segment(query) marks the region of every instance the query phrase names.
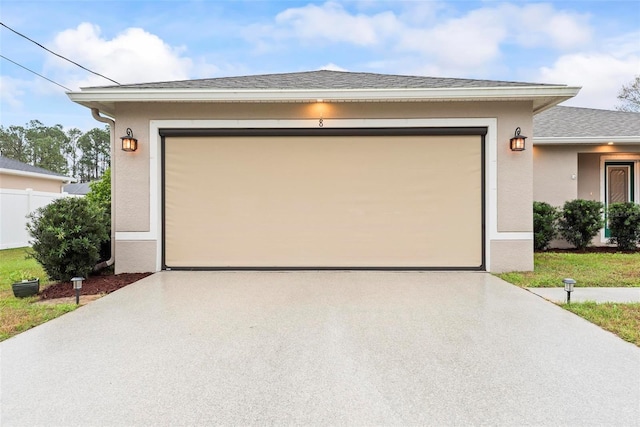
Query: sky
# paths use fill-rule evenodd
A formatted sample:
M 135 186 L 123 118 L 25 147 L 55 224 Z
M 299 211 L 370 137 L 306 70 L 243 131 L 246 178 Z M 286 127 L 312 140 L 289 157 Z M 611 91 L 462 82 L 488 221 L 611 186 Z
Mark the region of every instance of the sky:
M 551 83 L 583 87 L 578 96 L 562 104 L 590 108 L 615 109 L 620 88 L 640 74 L 640 0 L 512 1 L 414 1 L 356 0 L 352 1 L 114 0 L 51 1 L 0 0 L 0 21 L 53 51 L 120 83 L 133 83 L 317 70 L 326 69 L 376 73 Z M 60 124 L 66 129 L 76 127 L 84 131 L 104 125 L 92 119 L 90 110 L 69 101 L 64 89 L 0 58 L 0 126 L 25 125 L 34 118 L 49 126 Z M 7 29 L 0 26 L 0 54 L 74 91 L 82 87 L 114 84 L 54 56 Z

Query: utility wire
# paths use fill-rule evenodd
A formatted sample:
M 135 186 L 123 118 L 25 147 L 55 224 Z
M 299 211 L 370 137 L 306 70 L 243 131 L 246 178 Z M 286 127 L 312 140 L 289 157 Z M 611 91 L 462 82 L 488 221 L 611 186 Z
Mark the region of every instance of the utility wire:
M 4 59 L 28 71 L 39 76 L 40 77 L 46 80 L 71 92 L 72 90 L 48 78 L 24 66 L 0 54 L 0 58 Z
M 99 76 L 112 82 L 119 85 L 121 84 L 116 81 L 103 75 L 93 71 L 65 57 L 57 53 L 52 51 L 41 44 L 35 41 L 13 29 L 8 26 L 2 22 L 0 22 L 0 25 L 6 28 L 16 34 L 24 38 L 33 43 L 52 54 L 71 63 L 95 75 Z

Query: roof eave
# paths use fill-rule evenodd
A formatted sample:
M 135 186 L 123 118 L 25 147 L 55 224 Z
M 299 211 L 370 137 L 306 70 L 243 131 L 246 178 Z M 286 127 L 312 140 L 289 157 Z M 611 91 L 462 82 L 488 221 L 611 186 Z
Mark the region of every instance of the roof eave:
M 108 115 L 114 115 L 115 103 L 124 102 L 246 102 L 250 103 L 265 102 L 285 103 L 290 102 L 316 102 L 320 100 L 327 102 L 418 102 L 441 101 L 481 101 L 530 100 L 534 102 L 534 114 L 576 96 L 580 87 L 556 86 L 541 86 L 495 87 L 460 88 L 392 89 L 219 89 L 188 89 L 98 88 L 66 93 L 72 101 L 89 108 L 96 108 Z
M 40 173 L 10 169 L 4 168 L 0 168 L 0 173 L 9 175 L 29 177 L 36 178 L 52 180 L 61 182 L 70 183 L 78 181 L 76 178 L 56 175 L 52 175 Z
M 625 145 L 640 145 L 640 135 L 636 136 L 602 136 L 580 137 L 533 137 L 533 144 L 536 145 L 605 145 L 610 142 L 614 144 Z

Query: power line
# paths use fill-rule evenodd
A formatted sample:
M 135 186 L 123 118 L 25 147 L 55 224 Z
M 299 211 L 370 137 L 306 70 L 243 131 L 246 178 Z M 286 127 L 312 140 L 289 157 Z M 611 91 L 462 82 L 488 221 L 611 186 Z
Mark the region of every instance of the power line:
M 16 34 L 22 37 L 35 44 L 41 48 L 56 56 L 69 62 L 95 75 L 99 76 L 112 82 L 118 85 L 121 85 L 116 81 L 103 75 L 93 71 L 65 57 L 57 53 L 52 51 L 41 44 L 35 41 L 13 29 L 0 21 L 0 25 L 6 28 Z
M 24 66 L 0 54 L 0 58 L 4 59 L 28 71 L 39 76 L 40 77 L 67 90 L 68 91 L 72 91 L 72 90 L 48 78 Z

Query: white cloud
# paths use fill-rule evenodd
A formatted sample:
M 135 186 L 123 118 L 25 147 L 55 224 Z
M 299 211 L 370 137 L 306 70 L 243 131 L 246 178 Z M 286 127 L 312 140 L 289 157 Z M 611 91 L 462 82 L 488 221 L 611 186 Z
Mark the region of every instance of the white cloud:
M 550 4 L 541 3 L 539 4 L 529 4 L 519 7 L 508 5 L 504 5 L 495 10 L 501 15 L 501 19 L 509 26 L 510 37 L 515 37 L 517 45 L 525 47 L 536 47 L 541 46 L 558 50 L 566 50 L 587 44 L 592 39 L 592 32 L 589 22 L 589 15 L 573 13 L 557 10 Z
M 98 73 L 102 74 L 123 84 L 130 83 L 187 79 L 192 68 L 192 60 L 182 56 L 183 49 L 170 46 L 157 36 L 139 28 L 130 28 L 119 34 L 110 40 L 103 38 L 99 27 L 90 23 L 82 23 L 77 28 L 65 30 L 57 35 L 51 45 L 51 49 Z M 55 59 L 48 62 L 47 67 L 53 70 L 66 85 L 74 88 L 97 85 L 111 85 L 111 82 L 84 71 L 65 61 Z
M 494 11 L 488 9 L 478 9 L 460 18 L 451 19 L 431 28 L 419 29 L 413 28 L 405 30 L 398 47 L 403 50 L 417 52 L 433 58 L 443 67 L 457 66 L 472 69 L 483 64 L 494 60 L 500 56 L 500 43 L 506 38 L 507 30 L 503 25 L 486 25 L 495 18 Z
M 640 47 L 637 48 L 635 53 L 617 57 L 608 52 L 580 53 L 569 54 L 562 56 L 550 67 L 542 67 L 538 73 L 538 80 L 555 83 L 562 83 L 574 86 L 582 86 L 580 93 L 575 97 L 565 103 L 565 105 L 570 105 L 595 108 L 612 109 L 618 104 L 617 96 L 622 85 L 627 84 L 633 80 L 634 76 L 640 74 Z
M 400 24 L 393 12 L 387 11 L 371 15 L 361 14 L 350 14 L 341 4 L 334 2 L 327 2 L 320 6 L 311 4 L 298 8 L 290 8 L 278 14 L 275 19 L 276 23 L 284 32 L 283 36 L 311 41 L 345 42 L 360 46 L 371 46 L 379 43 L 399 29 Z
M 23 103 L 21 99 L 24 96 L 25 92 L 24 88 L 31 83 L 4 75 L 0 79 L 0 102 L 7 105 L 12 108 L 18 108 L 22 107 Z
M 501 3 L 485 3 L 480 7 L 459 13 L 455 3 L 433 2 L 415 2 L 397 3 L 393 10 L 391 4 L 382 9 L 387 2 L 362 1 L 349 4 L 356 6 L 357 11 L 352 11 L 340 3 L 329 1 L 322 4 L 312 4 L 287 9 L 277 15 L 273 24 L 254 25 L 246 36 L 253 41 L 259 52 L 275 51 L 286 41 L 292 50 L 296 42 L 302 44 L 317 43 L 323 45 L 330 43 L 355 46 L 378 52 L 383 50 L 387 55 L 410 55 L 421 68 L 435 68 L 457 75 L 471 74 L 476 75 L 485 73 L 496 65 L 509 48 L 541 48 L 551 51 L 564 51 L 588 44 L 593 37 L 588 15 L 556 9 L 553 4 Z
M 340 71 L 348 71 L 348 70 L 337 65 L 333 63 L 328 63 L 320 68 L 320 70 Z

